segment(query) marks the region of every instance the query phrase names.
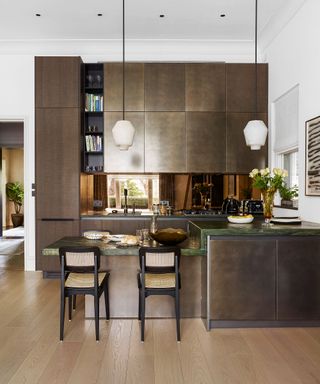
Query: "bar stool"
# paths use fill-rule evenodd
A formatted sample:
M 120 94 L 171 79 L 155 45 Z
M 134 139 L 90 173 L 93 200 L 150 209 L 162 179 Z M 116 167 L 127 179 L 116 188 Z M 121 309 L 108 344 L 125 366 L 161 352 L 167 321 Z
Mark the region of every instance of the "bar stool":
M 180 340 L 180 311 L 179 290 L 181 287 L 181 279 L 179 271 L 180 259 L 180 248 L 176 247 L 170 247 L 163 246 L 159 247 L 140 247 L 139 254 L 140 270 L 137 276 L 139 292 L 139 307 L 138 311 L 141 322 L 141 341 L 144 342 L 145 316 L 145 298 L 151 295 L 171 295 L 175 300 L 176 325 L 177 339 L 178 343 Z
M 76 295 L 84 295 L 89 294 L 94 296 L 95 326 L 96 340 L 99 341 L 99 299 L 103 292 L 105 296 L 106 315 L 106 319 L 110 319 L 109 308 L 109 304 L 108 281 L 110 273 L 107 271 L 99 271 L 100 265 L 100 249 L 97 247 L 73 247 L 63 247 L 59 249 L 60 262 L 61 268 L 61 291 L 60 314 L 60 339 L 62 342 L 64 334 L 65 300 L 68 296 L 69 310 L 69 321 L 72 317 L 72 300 L 75 306 L 75 301 Z

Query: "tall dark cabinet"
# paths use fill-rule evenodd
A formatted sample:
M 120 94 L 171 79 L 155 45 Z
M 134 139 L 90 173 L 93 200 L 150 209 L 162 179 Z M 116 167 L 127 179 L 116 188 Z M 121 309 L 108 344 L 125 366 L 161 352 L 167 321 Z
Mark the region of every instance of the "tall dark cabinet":
M 59 258 L 50 257 L 46 258 L 42 256 L 41 251 L 43 247 L 57 240 L 63 236 L 79 236 L 80 186 L 80 163 L 81 96 L 81 57 L 36 57 L 35 68 L 36 109 L 35 113 L 36 127 L 36 258 L 36 268 L 46 273 L 59 271 Z

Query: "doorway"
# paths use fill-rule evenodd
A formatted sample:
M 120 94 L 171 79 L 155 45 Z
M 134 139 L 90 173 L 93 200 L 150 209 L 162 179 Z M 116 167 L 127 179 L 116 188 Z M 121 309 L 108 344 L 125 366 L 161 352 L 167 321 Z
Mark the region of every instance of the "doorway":
M 23 200 L 24 166 L 24 151 L 23 132 L 24 126 L 23 122 L 0 122 L 0 152 L 1 156 L 0 167 L 0 245 L 0 269 L 24 270 L 24 230 L 23 221 L 18 222 L 15 220 L 23 218 Z M 11 193 L 7 193 L 9 187 Z M 15 204 L 12 200 L 15 199 Z

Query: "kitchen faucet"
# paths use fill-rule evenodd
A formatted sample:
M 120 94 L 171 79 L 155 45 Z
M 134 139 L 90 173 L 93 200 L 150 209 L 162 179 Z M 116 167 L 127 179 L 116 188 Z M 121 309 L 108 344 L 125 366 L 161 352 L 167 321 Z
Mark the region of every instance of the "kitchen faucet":
M 128 208 L 127 199 L 128 191 L 125 187 L 124 192 L 124 214 L 127 214 L 128 212 Z

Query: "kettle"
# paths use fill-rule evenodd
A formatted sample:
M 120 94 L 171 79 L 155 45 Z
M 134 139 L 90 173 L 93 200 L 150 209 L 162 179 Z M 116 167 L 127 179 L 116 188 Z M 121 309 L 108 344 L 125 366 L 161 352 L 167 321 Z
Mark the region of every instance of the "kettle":
M 229 214 L 237 214 L 239 211 L 240 206 L 240 202 L 232 197 L 232 196 L 225 198 L 222 205 L 222 213 Z

